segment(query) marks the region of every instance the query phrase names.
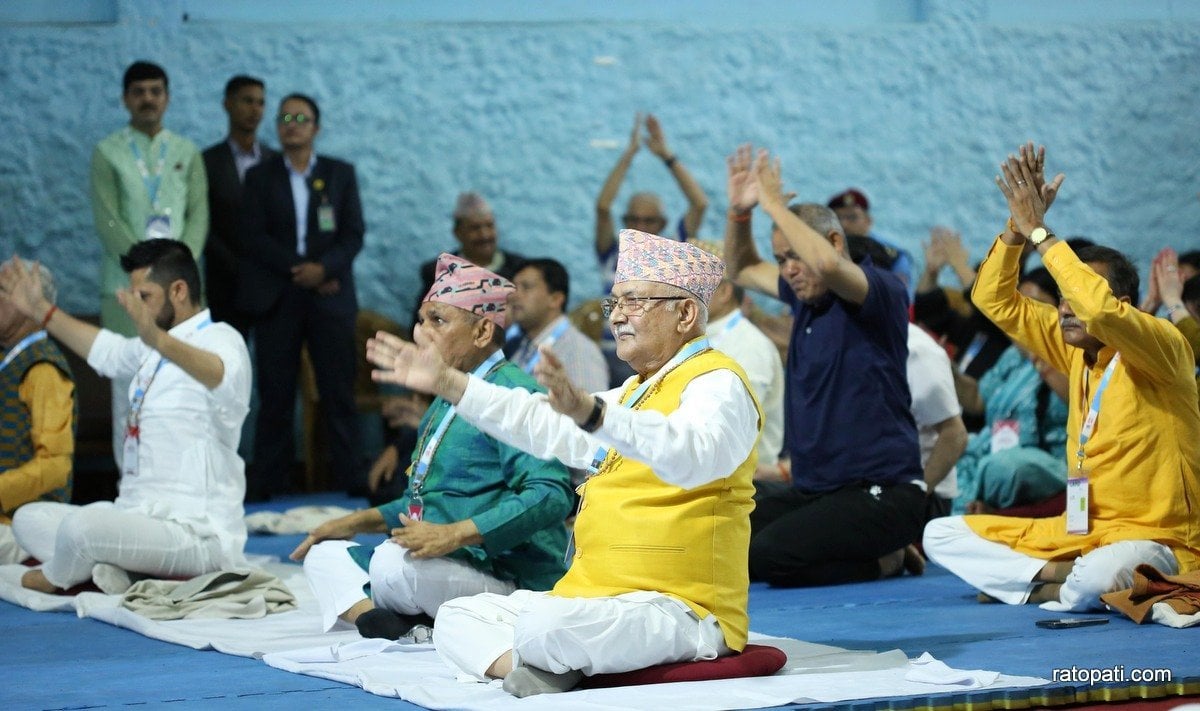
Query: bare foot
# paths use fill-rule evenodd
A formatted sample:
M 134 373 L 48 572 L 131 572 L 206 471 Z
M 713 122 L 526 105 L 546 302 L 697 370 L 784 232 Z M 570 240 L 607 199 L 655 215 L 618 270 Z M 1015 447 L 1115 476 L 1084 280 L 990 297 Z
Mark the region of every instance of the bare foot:
M 1050 601 L 1059 601 L 1059 595 L 1061 587 L 1061 583 L 1045 583 L 1035 587 L 1027 600 L 1027 604 L 1039 604 Z
M 966 507 L 966 514 L 991 514 L 995 513 L 995 509 L 980 500 L 975 500 L 968 503 Z
M 995 604 L 1000 602 L 998 599 L 983 592 L 979 592 L 976 597 L 977 601 L 982 604 Z
M 1071 560 L 1048 561 L 1039 572 L 1035 578 L 1035 581 L 1046 583 L 1064 583 L 1073 569 L 1074 563 L 1074 559 Z
M 29 589 L 48 594 L 61 594 L 63 590 L 55 586 L 47 580 L 41 569 L 32 569 L 23 574 L 21 581 L 22 586 Z
M 914 543 L 906 546 L 903 552 L 903 568 L 910 574 L 916 576 L 922 575 L 926 566 L 926 561 Z
M 905 549 L 899 549 L 883 556 L 878 559 L 881 579 L 895 576 L 901 574 L 905 560 Z

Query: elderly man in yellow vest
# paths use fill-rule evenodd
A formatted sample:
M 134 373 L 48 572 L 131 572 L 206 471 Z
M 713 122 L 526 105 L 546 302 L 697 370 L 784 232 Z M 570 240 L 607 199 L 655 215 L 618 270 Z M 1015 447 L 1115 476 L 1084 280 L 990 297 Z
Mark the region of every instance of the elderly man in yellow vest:
M 382 334 L 367 347 L 378 379 L 438 395 L 457 405 L 459 415 L 489 434 L 540 457 L 556 457 L 571 467 L 591 466 L 594 473 L 580 489 L 582 499 L 575 526 L 575 548 L 569 571 L 549 593 L 518 591 L 508 596 L 487 594 L 455 599 L 440 607 L 434 637 L 439 654 L 454 668 L 482 681 L 503 677 L 505 690 L 517 696 L 569 690 L 585 675 L 628 671 L 665 663 L 709 659 L 743 650 L 747 640 L 748 550 L 757 441 L 764 418 L 743 370 L 729 357 L 711 348 L 705 335 L 708 302 L 725 272 L 722 260 L 694 246 L 626 229 L 621 235 L 614 295 L 603 303 L 620 357 L 636 371 L 621 387 L 592 395 L 570 383 L 550 348 L 544 348 L 535 373 L 548 396 L 498 388 L 446 366 L 436 352 Z

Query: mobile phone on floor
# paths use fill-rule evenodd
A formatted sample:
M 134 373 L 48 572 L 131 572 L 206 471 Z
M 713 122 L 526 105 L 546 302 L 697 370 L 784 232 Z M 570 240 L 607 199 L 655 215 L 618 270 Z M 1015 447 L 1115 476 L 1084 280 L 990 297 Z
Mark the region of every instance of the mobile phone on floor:
M 1037 627 L 1049 629 L 1061 629 L 1101 625 L 1109 623 L 1109 618 L 1064 618 L 1060 619 L 1049 619 L 1039 620 L 1034 623 Z

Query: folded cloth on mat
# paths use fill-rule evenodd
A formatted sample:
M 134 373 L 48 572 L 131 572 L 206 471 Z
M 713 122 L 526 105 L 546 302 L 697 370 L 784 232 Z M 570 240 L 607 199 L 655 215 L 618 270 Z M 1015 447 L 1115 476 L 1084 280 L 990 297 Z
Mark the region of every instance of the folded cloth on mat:
M 353 510 L 336 506 L 314 506 L 293 507 L 284 512 L 262 511 L 247 515 L 243 518 L 249 532 L 254 533 L 286 534 L 307 533 L 317 526 L 324 522 L 350 514 Z
M 296 599 L 286 585 L 277 577 L 259 569 L 238 571 L 218 571 L 182 581 L 147 579 L 136 582 L 122 595 L 121 606 L 153 620 L 199 619 L 204 618 L 229 619 L 256 619 L 266 615 L 297 609 Z
M 1177 627 L 1192 626 L 1200 622 L 1200 570 L 1179 575 L 1167 576 L 1149 564 L 1141 564 L 1135 568 L 1131 588 L 1100 595 L 1102 601 L 1141 624 L 1149 617 L 1152 621 Z M 1165 608 L 1159 612 L 1160 605 Z
M 881 653 L 848 650 L 791 639 L 766 637 L 752 633 L 750 641 L 783 649 L 789 662 L 773 676 L 581 690 L 516 699 L 502 690 L 500 680 L 489 683 L 459 682 L 429 644 L 407 644 L 375 639 L 267 654 L 262 659 L 273 667 L 356 685 L 376 695 L 395 697 L 432 709 L 470 709 L 480 711 L 586 709 L 706 710 L 758 708 L 801 702 L 831 703 L 848 700 L 961 691 L 976 688 L 1030 687 L 1049 683 L 1044 679 L 998 675 L 987 685 L 987 673 L 968 672 L 974 679 L 963 682 L 964 673 L 946 667 L 948 683 L 907 680 L 913 666 L 899 649 Z
M 310 647 L 314 645 L 343 643 L 362 639 L 356 630 L 349 629 L 325 633 L 323 626 L 319 606 L 308 585 L 300 566 L 276 562 L 263 565 L 264 570 L 284 581 L 296 598 L 297 609 L 254 619 L 188 619 L 161 621 L 149 619 L 122 607 L 120 597 L 93 593 L 83 593 L 76 597 L 75 606 L 80 617 L 89 617 L 156 639 L 196 649 L 211 649 L 235 656 L 260 657 L 265 653 Z

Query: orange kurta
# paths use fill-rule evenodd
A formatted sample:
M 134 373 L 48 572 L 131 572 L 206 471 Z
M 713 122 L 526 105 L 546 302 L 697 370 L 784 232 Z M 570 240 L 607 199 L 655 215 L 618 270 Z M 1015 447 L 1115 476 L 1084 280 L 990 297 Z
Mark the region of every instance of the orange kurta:
M 1069 476 L 1077 476 L 1079 436 L 1093 393 L 1111 359 L 1119 352 L 1121 357 L 1103 397 L 1095 430 L 1084 448 L 1084 465 L 1089 477 L 1089 534 L 1067 534 L 1065 515 L 1048 519 L 1027 519 L 996 516 L 966 516 L 966 522 L 980 536 L 1009 546 L 1018 552 L 1042 559 L 1068 559 L 1121 540 L 1154 540 L 1172 548 L 1183 572 L 1200 569 L 1200 479 L 1200 415 L 1192 349 L 1176 327 L 1115 298 L 1106 280 L 1081 261 L 1065 243 L 1054 244 L 1042 258 L 1077 317 L 1085 323 L 1089 333 L 1105 344 L 1091 368 L 1085 361 L 1084 352 L 1063 342 L 1055 308 L 1020 296 L 1017 290 L 1019 246 L 1008 246 L 998 239 L 980 268 L 972 295 L 975 304 L 1014 340 L 1070 377 L 1067 459 Z

